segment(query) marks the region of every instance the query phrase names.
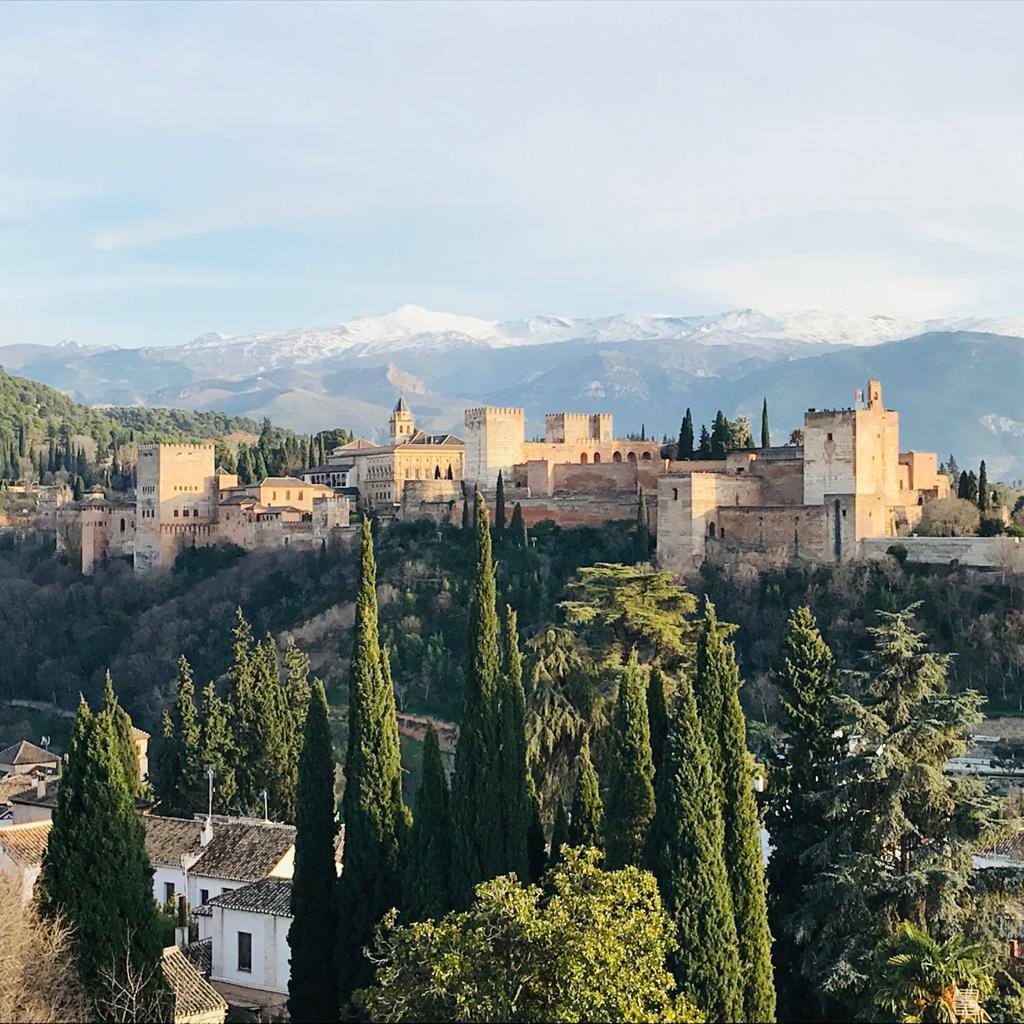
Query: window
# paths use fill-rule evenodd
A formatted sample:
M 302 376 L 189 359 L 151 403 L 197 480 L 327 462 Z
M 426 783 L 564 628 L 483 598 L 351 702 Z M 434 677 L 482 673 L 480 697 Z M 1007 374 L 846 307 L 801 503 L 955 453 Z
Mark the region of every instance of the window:
M 204 888 L 200 890 L 200 904 L 205 906 L 208 902 L 209 898 L 209 890 Z
M 173 882 L 164 882 L 164 904 L 173 903 L 175 899 L 175 886 Z
M 673 500 L 676 501 L 678 500 L 678 488 L 674 487 L 672 490 Z
M 833 433 L 828 431 L 827 436 L 827 440 L 832 442 L 833 438 Z
M 252 938 L 251 933 L 239 931 L 237 934 L 238 938 L 238 954 L 237 969 L 241 972 L 251 972 L 252 968 Z
M 174 517 L 179 517 L 179 510 L 175 508 L 173 513 Z

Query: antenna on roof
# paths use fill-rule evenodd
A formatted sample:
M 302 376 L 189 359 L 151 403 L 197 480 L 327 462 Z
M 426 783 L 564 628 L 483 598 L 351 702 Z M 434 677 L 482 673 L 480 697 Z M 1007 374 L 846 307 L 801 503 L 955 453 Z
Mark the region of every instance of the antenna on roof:
M 47 751 L 50 743 L 50 736 L 44 734 L 41 738 L 41 746 Z
M 266 788 L 262 789 L 260 794 L 263 800 L 264 806 L 264 820 L 269 822 L 268 809 L 268 792 Z

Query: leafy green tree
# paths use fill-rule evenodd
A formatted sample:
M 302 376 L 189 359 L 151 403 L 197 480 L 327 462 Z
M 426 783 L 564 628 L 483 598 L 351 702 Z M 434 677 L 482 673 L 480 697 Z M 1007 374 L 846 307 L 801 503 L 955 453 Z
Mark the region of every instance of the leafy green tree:
M 600 792 L 598 777 L 591 759 L 588 739 L 585 733 L 576 763 L 577 768 L 568 837 L 569 843 L 573 846 L 583 846 L 602 850 L 604 843 L 604 815 Z
M 339 1007 L 335 955 L 337 921 L 335 900 L 336 876 L 334 846 L 337 829 L 334 789 L 334 763 L 326 697 L 322 682 L 316 680 L 312 687 L 304 721 L 303 740 L 299 761 L 294 873 L 291 891 L 292 923 L 287 934 L 291 951 L 288 1007 L 290 1019 L 298 1024 L 336 1021 Z
M 140 816 L 136 813 L 110 717 L 102 713 L 94 716 L 83 698 L 76 715 L 59 802 L 55 810 L 37 888 L 41 911 L 47 916 L 61 915 L 73 928 L 79 971 L 97 1008 L 108 1002 L 117 986 L 132 976 L 156 999 L 163 990 L 159 972 L 161 943 L 152 886 L 153 871 L 145 849 L 145 830 Z
M 694 1021 L 703 1019 L 683 996 L 674 995 L 671 977 L 664 964 L 673 945 L 672 926 L 661 905 L 654 878 L 635 868 L 609 872 L 598 869 L 596 851 L 568 851 L 565 860 L 545 878 L 545 885 L 524 887 L 511 875 L 479 885 L 472 906 L 464 912 L 396 928 L 393 914 L 378 936 L 374 959 L 379 965 L 375 986 L 358 994 L 359 1001 L 368 1019 L 394 1021 L 468 1020 L 485 1022 Z
M 165 710 L 162 717 L 162 740 L 159 751 L 158 771 L 155 776 L 157 796 L 164 814 L 188 817 L 204 806 L 204 782 L 200 725 L 195 703 L 195 691 L 191 668 L 183 656 L 179 661 L 176 699 L 171 711 Z
M 830 826 L 823 816 L 825 795 L 831 790 L 841 751 L 835 735 L 838 725 L 834 703 L 841 691 L 832 653 L 823 639 L 809 606 L 800 606 L 789 617 L 774 677 L 780 693 L 786 737 L 770 780 L 766 822 L 773 848 L 768 867 L 769 918 L 775 941 L 773 952 L 783 1020 L 804 1020 L 817 1014 L 816 994 L 801 973 L 803 946 L 795 918 L 802 904 L 805 888 L 813 882 L 818 869 L 807 861 L 806 851 L 822 842 Z
M 118 701 L 114 691 L 111 676 L 108 670 L 105 677 L 103 713 L 109 717 L 117 744 L 118 755 L 122 762 L 126 781 L 133 799 L 140 795 L 142 782 L 139 768 L 138 749 L 135 741 L 131 718 Z
M 363 519 L 360 562 L 356 593 L 355 624 L 349 675 L 349 730 L 343 801 L 345 832 L 344 868 L 339 885 L 339 941 L 338 945 L 339 993 L 344 1004 L 353 991 L 367 982 L 372 972 L 363 952 L 384 912 L 399 904 L 401 894 L 400 843 L 408 826 L 408 813 L 402 801 L 400 756 L 394 694 L 379 641 L 375 562 L 370 521 Z
M 991 503 L 991 496 L 988 483 L 986 462 L 982 459 L 979 470 L 977 488 L 977 502 L 979 510 L 983 514 L 988 511 Z
M 990 970 L 988 953 L 982 945 L 971 942 L 959 933 L 941 942 L 910 922 L 903 922 L 894 937 L 883 944 L 879 957 L 885 961 L 874 996 L 875 1004 L 897 1021 L 952 1022 L 971 1019 L 986 1020 L 978 1004 L 970 1008 L 971 1017 L 961 1016 L 956 1000 L 957 990 L 973 990 L 983 999 L 993 992 L 995 986 Z
M 496 500 L 494 529 L 499 532 L 504 531 L 506 525 L 505 506 L 505 496 L 503 476 L 502 471 L 499 469 L 496 486 Z
M 213 808 L 216 813 L 230 813 L 235 806 L 237 787 L 235 771 L 237 752 L 231 727 L 230 708 L 227 701 L 217 695 L 214 685 L 211 681 L 204 689 L 200 714 L 201 728 L 200 739 L 201 763 L 205 772 L 208 766 L 214 771 Z
M 694 453 L 694 426 L 691 411 L 688 407 L 681 424 L 677 447 L 676 458 L 680 461 L 692 460 Z
M 421 781 L 417 793 L 405 872 L 403 908 L 406 919 L 414 921 L 440 917 L 451 908 L 450 876 L 451 868 L 451 814 L 449 789 L 436 730 L 432 724 L 427 729 L 423 748 Z
M 708 751 L 691 685 L 685 680 L 680 684 L 658 774 L 657 809 L 647 840 L 647 863 L 657 879 L 665 909 L 675 924 L 677 945 L 668 961 L 681 991 L 686 991 L 711 1020 L 726 1021 L 755 1020 L 743 1015 L 743 993 L 736 927 L 724 853 L 724 825 Z
M 761 424 L 761 448 L 767 448 L 771 447 L 770 433 L 768 416 L 767 401 L 766 396 L 763 401 Z
M 501 790 L 501 772 L 498 677 L 500 672 L 495 580 L 487 508 L 478 492 L 476 497 L 477 545 L 476 576 L 471 600 L 465 689 L 452 792 L 453 814 L 453 894 L 457 905 L 467 906 L 476 884 L 507 871 L 504 822 L 495 797 Z
M 553 826 L 548 865 L 553 869 L 563 858 L 563 847 L 569 843 L 569 820 L 563 803 L 560 799 L 556 805 L 556 811 Z
M 824 1012 L 831 1016 L 872 1013 L 872 957 L 877 944 L 895 935 L 903 921 L 928 930 L 941 941 L 963 931 L 971 941 L 986 940 L 1001 950 L 997 920 L 1010 906 L 999 882 L 973 869 L 973 853 L 999 834 L 999 805 L 978 780 L 943 773 L 950 758 L 964 754 L 964 737 L 980 719 L 981 696 L 972 691 L 949 693 L 946 678 L 948 658 L 927 652 L 923 636 L 911 628 L 912 608 L 898 613 L 879 612 L 880 624 L 869 631 L 873 639 L 864 700 L 846 696 L 838 701 L 843 741 L 849 745 L 839 764 L 823 815 L 830 828 L 822 842 L 808 851 L 808 863 L 819 866 L 814 883 L 806 887 L 799 923 L 807 936 L 803 973 L 825 1000 Z
M 612 725 L 612 756 L 605 803 L 606 849 L 610 868 L 618 868 L 642 863 L 647 831 L 654 813 L 653 766 L 644 674 L 633 651 L 621 677 Z

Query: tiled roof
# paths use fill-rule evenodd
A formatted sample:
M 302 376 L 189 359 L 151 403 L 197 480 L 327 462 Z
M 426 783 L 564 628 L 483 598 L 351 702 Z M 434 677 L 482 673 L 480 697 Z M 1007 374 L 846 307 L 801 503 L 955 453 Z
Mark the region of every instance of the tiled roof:
M 290 902 L 292 884 L 290 879 L 266 878 L 235 890 L 223 893 L 209 901 L 208 905 L 230 910 L 267 914 L 283 917 L 292 917 Z
M 40 864 L 46 847 L 51 824 L 50 820 L 45 820 L 4 826 L 0 827 L 0 846 L 11 861 L 24 867 L 29 867 Z
M 190 943 L 183 951 L 186 959 L 208 980 L 212 969 L 212 937 Z
M 56 762 L 58 759 L 57 755 L 38 746 L 26 740 L 22 740 L 0 752 L 0 764 L 18 765 L 48 763 Z
M 365 438 L 358 438 L 343 445 L 338 446 L 332 450 L 332 455 L 337 452 L 348 452 L 357 451 L 365 449 L 372 449 L 380 447 L 377 443 Z
M 202 848 L 200 838 L 204 823 L 200 820 L 165 817 L 147 814 L 142 816 L 146 831 L 145 840 L 146 850 L 154 866 L 181 868 L 181 854 L 198 854 Z
M 173 946 L 163 949 L 162 962 L 164 976 L 169 987 L 173 993 L 175 1002 L 174 1015 L 175 1021 L 220 1011 L 226 1014 L 228 1006 L 221 996 L 202 975 L 177 946 Z
M 37 795 L 35 785 L 30 789 L 17 794 L 10 797 L 9 802 L 13 804 L 26 805 L 41 807 L 46 807 L 52 809 L 57 808 L 60 779 L 55 777 L 46 779 L 46 790 L 42 796 Z
M 353 463 L 345 463 L 341 464 L 328 464 L 311 467 L 302 471 L 303 476 L 318 474 L 340 473 L 350 471 L 353 467 Z
M 6 776 L 0 779 L 0 805 L 9 803 L 12 798 L 35 788 L 35 780 L 32 775 L 27 773 Z
M 1008 866 L 1024 868 L 1024 832 L 1017 832 L 982 850 L 978 851 L 978 857 Z
M 407 445 L 426 446 L 451 446 L 464 445 L 464 440 L 450 433 L 438 434 L 430 434 L 418 429 L 410 438 L 395 447 L 403 447 Z
M 293 477 L 271 477 L 269 476 L 260 481 L 259 486 L 304 486 L 304 481 Z

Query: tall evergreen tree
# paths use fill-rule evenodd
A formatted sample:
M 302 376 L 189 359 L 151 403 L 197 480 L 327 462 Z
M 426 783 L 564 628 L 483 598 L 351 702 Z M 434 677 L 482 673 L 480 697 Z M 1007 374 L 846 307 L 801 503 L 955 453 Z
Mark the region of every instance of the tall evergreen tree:
M 255 704 L 254 711 L 255 736 L 259 744 L 249 752 L 254 758 L 256 767 L 255 780 L 257 791 L 254 809 L 263 814 L 265 804 L 259 793 L 264 789 L 267 794 L 265 810 L 271 820 L 293 822 L 295 813 L 295 764 L 291 761 L 293 724 L 284 689 L 281 685 L 277 647 L 273 637 L 268 634 L 253 650 L 251 661 L 253 671 Z
M 337 825 L 335 816 L 334 765 L 326 695 L 322 682 L 316 680 L 312 687 L 304 718 L 303 739 L 299 758 L 294 871 L 290 901 L 293 920 L 287 934 L 291 951 L 288 1007 L 290 1019 L 299 1024 L 337 1021 L 339 1007 L 335 953 L 338 922 L 335 901 L 336 876 L 334 850 Z
M 660 666 L 656 664 L 651 667 L 648 681 L 647 700 L 652 756 L 656 776 L 663 757 L 665 739 L 668 727 L 668 712 L 666 692 L 667 681 L 664 673 Z
M 375 561 L 370 521 L 363 518 L 360 563 L 356 594 L 355 624 L 349 676 L 349 730 L 343 802 L 345 833 L 344 867 L 339 886 L 339 921 L 344 922 L 338 946 L 339 994 L 346 1003 L 354 990 L 368 983 L 373 973 L 363 951 L 385 911 L 399 904 L 401 894 L 400 841 L 408 822 L 408 813 L 402 801 L 399 744 L 394 696 L 379 640 Z
M 537 799 L 527 758 L 526 723 L 526 707 L 522 676 L 522 660 L 519 648 L 516 611 L 507 606 L 503 634 L 503 666 L 498 685 L 498 703 L 500 756 L 499 760 L 500 790 L 495 794 L 503 820 L 504 836 L 504 866 L 500 873 L 515 872 L 523 882 L 530 882 L 530 868 L 528 852 L 528 838 L 533 809 Z
M 432 724 L 427 729 L 423 747 L 421 780 L 417 794 L 405 868 L 403 905 L 405 916 L 414 921 L 440 918 L 451 908 L 450 876 L 451 872 L 451 815 L 449 787 L 443 764 L 437 732 Z
M 680 461 L 692 460 L 694 452 L 694 429 L 692 416 L 690 408 L 687 408 L 681 424 L 677 447 L 676 458 Z
M 588 738 L 584 735 L 579 754 L 576 760 L 576 775 L 569 829 L 569 843 L 573 846 L 585 846 L 603 850 L 604 828 L 604 818 L 598 778 L 591 759 Z
M 610 869 L 642 864 L 646 834 L 654 812 L 653 765 L 650 741 L 650 729 L 646 699 L 646 682 L 634 648 L 620 679 L 613 718 L 611 742 L 612 746 L 611 768 L 605 803 L 605 820 L 607 863 Z
M 297 794 L 297 774 L 301 751 L 304 740 L 304 725 L 312 689 L 308 678 L 309 666 L 308 656 L 298 647 L 293 636 L 288 635 L 283 658 L 285 667 L 284 707 L 284 727 L 286 742 L 288 776 L 287 787 Z
M 968 474 L 966 493 L 967 500 L 977 503 L 979 495 L 979 482 L 977 477 L 972 469 Z
M 678 986 L 713 1021 L 751 1021 L 769 1018 L 745 1017 L 737 932 L 724 854 L 724 825 L 711 763 L 690 682 L 681 681 L 664 747 L 664 757 L 658 769 L 657 808 L 647 840 L 647 864 L 658 880 L 663 903 L 676 927 L 678 945 L 670 963 Z
M 137 798 L 141 791 L 141 780 L 139 766 L 138 749 L 135 741 L 131 718 L 119 702 L 114 691 L 111 676 L 108 669 L 105 678 L 103 713 L 109 717 L 117 745 L 117 751 L 124 770 L 126 784 L 133 799 Z
M 453 895 L 457 905 L 469 905 L 476 884 L 504 873 L 506 869 L 505 834 L 501 811 L 495 798 L 501 787 L 498 674 L 499 669 L 498 621 L 495 608 L 496 590 L 487 508 L 478 491 L 475 510 L 477 554 L 476 576 L 470 604 L 464 696 L 452 791 L 453 811 Z
M 960 472 L 958 480 L 957 491 L 958 498 L 968 500 L 969 498 L 969 480 L 967 471 L 965 470 Z
M 464 480 L 462 486 L 463 494 L 463 498 L 461 520 L 461 529 L 468 532 L 470 525 L 470 500 L 467 494 L 467 487 Z
M 207 766 L 213 770 L 213 808 L 215 812 L 225 814 L 234 809 L 237 796 L 237 785 L 235 771 L 237 752 L 231 726 L 230 708 L 226 701 L 217 695 L 214 686 L 211 681 L 204 689 L 200 715 L 201 725 L 201 736 L 200 740 L 201 760 L 205 772 Z M 203 784 L 208 786 L 208 780 L 204 779 Z
M 977 502 L 979 510 L 983 514 L 989 510 L 991 501 L 991 496 L 988 483 L 986 462 L 982 460 L 979 468 Z
M 499 468 L 496 486 L 496 495 L 495 518 L 494 529 L 497 531 L 504 531 L 506 523 L 505 508 L 505 498 L 503 474 Z
M 161 944 L 152 886 L 153 871 L 145 849 L 145 828 L 134 806 L 109 715 L 93 715 L 82 699 L 75 720 L 59 802 L 54 812 L 38 885 L 40 907 L 47 916 L 61 915 L 72 927 L 79 971 L 99 1008 L 112 996 L 112 987 L 126 980 L 126 963 L 156 998 L 162 988 L 159 971 Z
M 810 608 L 804 605 L 791 613 L 781 647 L 779 661 L 774 677 L 780 692 L 786 738 L 770 780 L 766 825 L 774 846 L 768 866 L 769 921 L 775 940 L 773 953 L 779 992 L 780 1016 L 785 1020 L 807 1020 L 819 1014 L 815 991 L 802 974 L 801 962 L 805 951 L 796 916 L 802 905 L 806 888 L 814 881 L 819 868 L 807 862 L 806 853 L 824 840 L 829 826 L 824 817 L 825 795 L 831 791 L 840 754 L 835 703 L 840 691 L 832 653 L 822 637 Z
M 761 429 L 761 448 L 767 448 L 771 447 L 770 433 L 768 415 L 767 400 L 764 396 L 762 412 Z
M 700 434 L 699 443 L 698 455 L 701 460 L 707 460 L 712 458 L 712 453 L 711 436 L 707 429 L 706 425 L 702 425 Z
M 510 531 L 512 539 L 512 543 L 517 547 L 526 548 L 528 544 L 527 532 L 520 503 L 516 502 L 513 511 L 510 524 Z
M 569 843 L 569 820 L 563 802 L 559 799 L 556 803 L 548 864 L 549 869 L 557 866 L 563 860 L 563 847 Z
M 156 792 L 163 814 L 187 817 L 206 805 L 203 796 L 205 791 L 200 744 L 200 727 L 194 699 L 194 685 L 190 665 L 183 656 L 179 661 L 176 699 L 172 709 L 164 711 L 162 719 L 162 738 L 155 776 Z
M 710 458 L 718 460 L 724 460 L 729 446 L 730 435 L 729 424 L 721 410 L 717 410 L 710 440 Z
M 647 505 L 643 489 L 641 486 L 638 490 L 638 499 L 636 519 L 636 562 L 647 562 L 650 557 L 650 536 Z

